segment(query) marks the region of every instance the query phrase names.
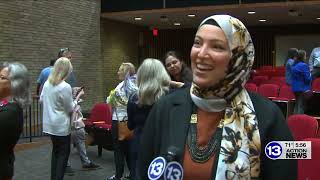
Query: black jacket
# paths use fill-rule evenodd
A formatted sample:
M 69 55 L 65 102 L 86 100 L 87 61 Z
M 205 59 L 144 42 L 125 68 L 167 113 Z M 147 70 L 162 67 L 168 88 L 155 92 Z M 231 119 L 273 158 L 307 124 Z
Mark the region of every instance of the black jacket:
M 147 172 L 150 163 L 155 157 L 165 155 L 169 146 L 174 146 L 183 151 L 185 147 L 188 131 L 190 118 L 192 111 L 192 101 L 189 93 L 190 89 L 186 88 L 177 91 L 164 97 L 154 106 L 149 115 L 145 125 L 141 140 L 140 151 L 138 159 L 138 173 L 139 179 L 148 179 Z M 258 95 L 250 93 L 250 96 L 254 106 L 256 113 L 261 141 L 261 168 L 260 179 L 269 180 L 279 180 L 286 179 L 295 180 L 297 177 L 297 160 L 271 160 L 266 157 L 264 151 L 265 146 L 271 141 L 279 141 L 284 140 L 288 141 L 293 140 L 293 138 L 283 115 L 278 107 L 269 100 Z M 178 158 L 181 164 L 182 164 L 184 153 L 182 152 Z
M 23 112 L 19 105 L 15 103 L 9 103 L 9 104 L 2 106 L 0 106 L 0 180 L 2 176 L 2 178 L 11 177 L 13 176 L 14 158 L 14 154 L 13 150 L 19 138 L 22 131 L 23 125 Z

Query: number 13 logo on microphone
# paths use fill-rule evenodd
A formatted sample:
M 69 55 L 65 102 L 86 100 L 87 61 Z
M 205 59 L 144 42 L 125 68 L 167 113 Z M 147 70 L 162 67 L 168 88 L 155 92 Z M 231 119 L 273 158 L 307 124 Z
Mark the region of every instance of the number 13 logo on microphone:
M 179 162 L 174 161 L 173 162 L 169 162 L 164 173 L 164 180 L 182 180 L 183 178 L 183 169 Z
M 162 157 L 158 157 L 154 159 L 150 164 L 148 170 L 148 178 L 151 180 L 155 180 L 159 179 L 162 175 L 165 169 L 166 165 L 166 160 Z

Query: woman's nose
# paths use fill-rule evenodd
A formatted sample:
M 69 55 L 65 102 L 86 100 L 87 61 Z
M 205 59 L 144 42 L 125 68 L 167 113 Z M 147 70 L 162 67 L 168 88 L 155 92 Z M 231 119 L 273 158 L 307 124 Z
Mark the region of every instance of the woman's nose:
M 199 50 L 198 56 L 203 58 L 207 56 L 208 54 L 207 55 L 208 51 L 208 50 L 207 46 L 204 45 L 200 47 Z

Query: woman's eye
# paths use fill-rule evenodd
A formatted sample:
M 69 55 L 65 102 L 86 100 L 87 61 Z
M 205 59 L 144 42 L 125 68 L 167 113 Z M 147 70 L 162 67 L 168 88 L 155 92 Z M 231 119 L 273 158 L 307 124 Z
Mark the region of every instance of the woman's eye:
M 194 40 L 193 46 L 198 47 L 200 46 L 200 41 L 198 40 Z

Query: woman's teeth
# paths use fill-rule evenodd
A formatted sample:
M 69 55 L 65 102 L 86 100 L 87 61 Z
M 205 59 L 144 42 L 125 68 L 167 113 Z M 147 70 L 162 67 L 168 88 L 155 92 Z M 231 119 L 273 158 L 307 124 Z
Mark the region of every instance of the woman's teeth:
M 213 66 L 201 64 L 197 64 L 197 68 L 200 70 L 207 71 L 214 69 L 211 67 Z

